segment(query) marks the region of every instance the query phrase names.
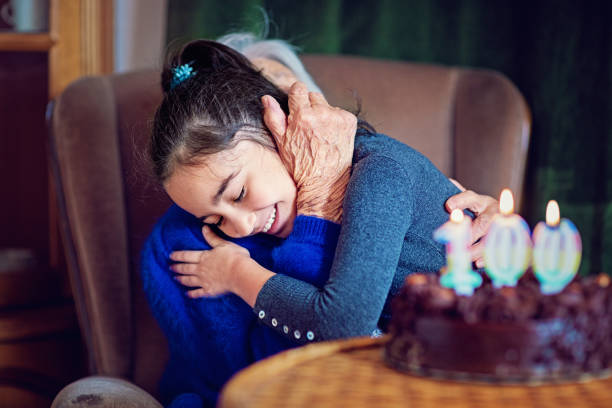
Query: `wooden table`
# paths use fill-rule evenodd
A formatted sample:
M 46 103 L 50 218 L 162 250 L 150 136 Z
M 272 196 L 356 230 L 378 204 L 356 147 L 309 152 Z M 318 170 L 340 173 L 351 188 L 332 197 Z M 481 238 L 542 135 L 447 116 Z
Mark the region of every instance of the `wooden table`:
M 506 407 L 519 408 L 612 407 L 612 378 L 576 383 L 533 386 L 478 384 L 429 379 L 401 373 L 385 365 L 382 358 L 384 339 L 359 338 L 351 340 L 314 344 L 282 353 L 255 364 L 235 375 L 227 384 L 220 397 L 219 406 L 223 408 L 262 407 L 362 407 L 481 408 Z

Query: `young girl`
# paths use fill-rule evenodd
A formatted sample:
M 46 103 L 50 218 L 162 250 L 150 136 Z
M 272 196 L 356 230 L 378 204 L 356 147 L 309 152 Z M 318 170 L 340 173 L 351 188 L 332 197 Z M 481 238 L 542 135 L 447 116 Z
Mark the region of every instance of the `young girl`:
M 156 174 L 175 204 L 159 221 L 144 247 L 142 263 L 144 285 L 154 314 L 169 340 L 170 360 L 160 387 L 166 403 L 181 393 L 196 393 L 208 405 L 214 404 L 219 389 L 232 374 L 252 362 L 276 352 L 306 342 L 369 334 L 384 328 L 389 318 L 389 301 L 408 274 L 417 271 L 437 271 L 444 263 L 444 248 L 432 239 L 432 231 L 448 219 L 443 203 L 459 190 L 421 154 L 362 125 L 353 141 L 357 119 L 345 112 L 329 107 L 320 94 L 309 94 L 300 83 L 291 87 L 290 98 L 261 75 L 243 56 L 220 44 L 202 40 L 189 43 L 162 74 L 165 97 L 156 114 L 151 144 L 151 154 Z M 276 151 L 273 136 L 278 139 L 280 151 Z M 266 127 L 261 116 L 266 105 Z

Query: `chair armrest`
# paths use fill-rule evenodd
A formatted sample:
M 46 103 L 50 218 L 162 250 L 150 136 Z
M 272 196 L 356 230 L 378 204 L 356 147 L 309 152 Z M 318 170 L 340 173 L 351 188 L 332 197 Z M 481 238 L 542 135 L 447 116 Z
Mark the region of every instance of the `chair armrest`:
M 57 394 L 50 408 L 66 408 L 89 407 L 93 406 L 98 407 L 116 407 L 145 408 L 145 407 L 162 408 L 161 404 L 147 392 L 135 385 L 129 382 L 118 378 L 99 376 L 91 376 L 76 381 L 68 385 Z

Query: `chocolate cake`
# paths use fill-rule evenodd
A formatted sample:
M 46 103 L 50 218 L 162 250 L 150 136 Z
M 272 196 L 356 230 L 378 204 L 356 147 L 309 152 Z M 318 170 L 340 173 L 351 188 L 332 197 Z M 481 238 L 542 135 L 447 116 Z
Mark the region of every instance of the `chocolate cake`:
M 529 271 L 519 281 L 516 287 L 494 288 L 487 276 L 483 274 L 483 284 L 470 296 L 461 296 L 439 284 L 439 277 L 435 275 L 414 274 L 406 278 L 406 283 L 392 303 L 392 319 L 389 327 L 390 337 L 385 350 L 385 360 L 395 368 L 417 374 L 452 379 L 515 383 L 533 383 L 581 380 L 609 375 L 612 364 L 612 286 L 607 275 L 584 278 L 576 278 L 559 293 L 554 295 L 543 295 L 533 274 Z

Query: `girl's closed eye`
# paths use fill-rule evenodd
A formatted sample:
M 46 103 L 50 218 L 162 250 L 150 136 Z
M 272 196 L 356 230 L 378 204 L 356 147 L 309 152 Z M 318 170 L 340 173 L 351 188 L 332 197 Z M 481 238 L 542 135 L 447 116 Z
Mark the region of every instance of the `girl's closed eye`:
M 216 222 L 209 222 L 208 223 L 206 219 L 201 219 L 202 222 L 206 224 L 213 225 L 220 228 L 224 220 L 224 216 L 220 216 Z M 244 186 L 243 186 L 239 195 L 239 196 L 232 200 L 235 202 L 239 202 L 243 200 L 246 194 L 246 190 Z
M 238 197 L 234 199 L 234 202 L 238 202 L 242 201 L 246 193 L 244 186 L 243 186 L 240 193 Z

